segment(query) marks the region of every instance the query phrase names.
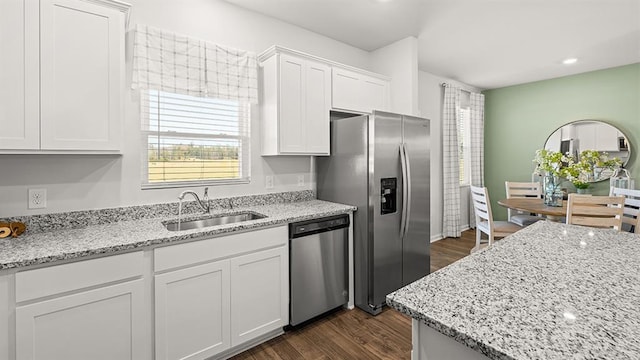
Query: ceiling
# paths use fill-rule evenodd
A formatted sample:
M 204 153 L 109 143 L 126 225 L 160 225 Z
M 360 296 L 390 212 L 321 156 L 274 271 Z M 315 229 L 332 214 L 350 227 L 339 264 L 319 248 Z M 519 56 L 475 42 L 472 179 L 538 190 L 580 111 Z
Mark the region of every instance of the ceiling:
M 419 69 L 482 89 L 496 88 L 640 62 L 640 0 L 373 0 L 225 0 L 230 3 L 270 16 L 368 51 L 374 50 L 412 35 L 418 39 Z M 576 64 L 563 66 L 562 61 L 571 57 L 579 58 Z

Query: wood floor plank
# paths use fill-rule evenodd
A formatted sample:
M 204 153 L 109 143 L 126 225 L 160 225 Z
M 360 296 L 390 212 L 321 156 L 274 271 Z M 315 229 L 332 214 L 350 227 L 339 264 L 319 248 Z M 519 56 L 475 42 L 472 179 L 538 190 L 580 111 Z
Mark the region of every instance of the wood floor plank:
M 359 309 L 349 310 L 341 309 L 302 327 L 290 330 L 283 335 L 262 344 L 235 356 L 232 360 L 287 360 L 292 359 L 315 360 L 370 360 L 391 359 L 396 360 L 411 359 L 411 318 L 385 306 L 379 315 L 373 316 Z M 461 238 L 447 238 L 431 244 L 431 272 L 434 272 L 468 255 L 475 244 L 475 231 L 470 230 L 462 233 Z

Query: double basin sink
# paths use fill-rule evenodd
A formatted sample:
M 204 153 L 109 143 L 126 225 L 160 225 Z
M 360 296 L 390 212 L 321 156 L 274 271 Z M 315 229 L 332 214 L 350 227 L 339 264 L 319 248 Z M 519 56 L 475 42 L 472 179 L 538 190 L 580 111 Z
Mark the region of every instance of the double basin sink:
M 266 216 L 261 214 L 245 211 L 247 212 L 242 212 L 230 214 L 222 214 L 199 219 L 182 221 L 175 221 L 164 223 L 165 228 L 170 231 L 180 231 L 196 229 L 201 229 L 209 227 L 221 225 L 241 222 L 265 218 Z

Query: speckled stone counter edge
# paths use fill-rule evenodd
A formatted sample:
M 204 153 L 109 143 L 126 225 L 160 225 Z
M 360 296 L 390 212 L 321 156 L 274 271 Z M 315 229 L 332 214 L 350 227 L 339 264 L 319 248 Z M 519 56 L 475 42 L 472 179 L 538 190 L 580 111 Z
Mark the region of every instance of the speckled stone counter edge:
M 572 349 L 560 347 L 555 348 L 549 353 L 527 353 L 532 349 L 542 349 L 541 345 L 528 333 L 509 325 L 491 328 L 491 332 L 506 334 L 514 338 L 525 339 L 522 345 L 510 343 L 507 347 L 493 343 L 490 337 L 474 331 L 474 323 L 469 321 L 455 322 L 456 316 L 451 314 L 459 311 L 464 319 L 464 312 L 472 309 L 472 305 L 456 309 L 454 304 L 440 302 L 433 296 L 439 287 L 446 287 L 455 283 L 454 279 L 460 279 L 459 275 L 470 269 L 482 273 L 483 269 L 503 269 L 502 264 L 508 265 L 512 258 L 521 254 L 528 254 L 524 258 L 533 261 L 533 268 L 540 265 L 542 269 L 549 269 L 548 264 L 559 264 L 558 260 L 575 259 L 575 269 L 584 269 L 588 259 L 587 267 L 592 264 L 594 257 L 582 257 L 575 254 L 590 254 L 586 251 L 594 251 L 600 256 L 604 250 L 619 260 L 621 250 L 627 255 L 622 262 L 616 263 L 610 261 L 606 264 L 614 267 L 624 265 L 622 269 L 618 268 L 620 274 L 637 274 L 629 264 L 636 264 L 638 243 L 640 236 L 630 233 L 561 224 L 548 221 L 540 221 L 508 237 L 510 241 L 501 241 L 491 247 L 479 251 L 451 265 L 387 295 L 386 302 L 390 307 L 403 313 L 442 334 L 492 359 L 505 360 L 540 358 L 566 359 L 570 358 L 591 359 L 637 359 L 638 346 L 631 357 L 619 356 L 627 354 L 628 348 L 621 348 L 615 356 L 603 357 L 599 354 L 594 356 L 575 357 Z M 581 307 L 583 312 L 596 309 L 596 313 L 611 305 L 614 313 L 620 309 L 635 309 L 635 304 L 625 304 L 623 299 L 623 304 L 595 303 L 592 309 Z M 592 333 L 588 326 L 597 328 L 602 327 L 602 319 L 613 319 L 610 314 L 605 313 L 591 323 L 584 321 L 580 324 L 586 324 L 579 334 Z M 461 292 L 439 299 L 449 299 L 453 296 L 468 298 L 487 295 L 485 293 Z M 584 343 L 592 344 L 595 350 L 601 349 L 601 345 L 586 336 Z M 535 308 L 537 298 L 535 297 L 519 307 Z M 561 256 L 536 256 L 534 260 L 529 254 L 534 254 L 533 249 L 542 254 L 561 254 Z M 615 272 L 608 268 L 605 278 L 609 279 Z M 536 313 L 527 312 L 526 317 L 535 319 Z M 548 309 L 538 315 L 541 319 L 548 314 Z M 559 333 L 566 334 L 566 329 L 562 329 L 558 325 Z M 557 353 L 561 355 L 556 357 L 542 356 Z M 635 285 L 639 283 L 631 278 L 629 282 Z M 558 303 L 558 298 L 552 298 L 550 302 Z M 611 240 L 612 235 L 616 236 L 617 243 Z M 490 277 L 494 283 L 500 277 Z M 609 340 L 609 333 L 605 332 L 605 340 Z M 599 264 L 594 266 L 597 270 L 602 268 Z M 554 320 L 547 320 L 547 323 L 555 324 Z M 504 293 L 500 292 L 499 297 L 506 297 Z M 568 263 L 564 263 L 559 267 L 567 267 Z M 520 266 L 511 266 L 512 271 Z M 585 293 L 579 293 L 579 297 L 584 297 Z M 483 312 L 481 316 L 492 315 Z M 549 248 L 540 248 L 541 244 Z M 522 275 L 516 272 L 516 278 Z M 543 295 L 540 299 L 549 299 Z M 429 285 L 437 284 L 434 288 Z M 573 277 L 566 281 L 571 282 Z M 628 328 L 638 329 L 632 326 Z
M 515 360 L 514 358 L 503 353 L 490 346 L 476 340 L 464 333 L 451 328 L 425 316 L 421 313 L 398 302 L 391 296 L 387 296 L 386 301 L 388 306 L 424 324 L 442 334 L 453 339 L 461 344 L 478 352 L 492 359 L 499 360 Z
M 177 216 L 178 210 L 178 202 L 90 210 L 34 215 L 27 215 L 4 218 L 0 218 L 0 222 L 20 221 L 26 224 L 28 234 L 32 234 L 58 230 L 75 229 L 118 222 L 162 217 Z M 211 210 L 223 210 L 241 207 L 313 200 L 316 194 L 311 190 L 298 191 L 252 195 L 215 199 L 210 200 Z M 195 201 L 185 201 L 182 210 L 184 215 L 200 214 L 202 211 Z

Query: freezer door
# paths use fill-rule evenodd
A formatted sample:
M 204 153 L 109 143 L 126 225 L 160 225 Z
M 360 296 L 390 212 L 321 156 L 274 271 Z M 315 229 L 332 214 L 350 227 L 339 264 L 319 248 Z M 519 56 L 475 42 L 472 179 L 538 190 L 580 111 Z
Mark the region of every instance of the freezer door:
M 402 255 L 403 273 L 402 283 L 405 285 L 429 274 L 430 268 L 430 141 L 429 120 L 415 117 L 403 116 L 403 128 L 407 165 L 410 170 L 408 182 L 409 196 L 407 211 L 407 225 L 403 243 Z
M 402 137 L 402 116 L 380 112 L 375 112 L 370 121 L 369 163 L 374 165 L 370 168 L 370 200 L 372 223 L 369 225 L 373 227 L 369 233 L 370 252 L 369 256 L 372 260 L 370 264 L 369 302 L 370 306 L 377 308 L 385 303 L 387 294 L 396 290 L 402 286 L 402 243 L 400 237 L 400 222 L 403 208 L 402 193 L 403 182 L 400 161 L 400 148 Z M 397 201 L 393 206 L 387 206 L 389 201 Z M 390 196 L 389 192 L 394 188 L 395 195 Z
M 369 179 L 369 164 L 367 160 L 369 138 L 368 133 L 369 116 L 362 116 L 347 118 L 343 118 L 337 114 L 332 114 L 331 127 L 331 157 L 316 157 L 316 172 L 318 199 L 358 206 L 353 216 L 354 256 L 354 299 L 357 306 L 368 311 L 369 307 L 370 260 L 368 256 L 370 252 L 369 235 L 370 227 L 369 193 L 368 189 Z

